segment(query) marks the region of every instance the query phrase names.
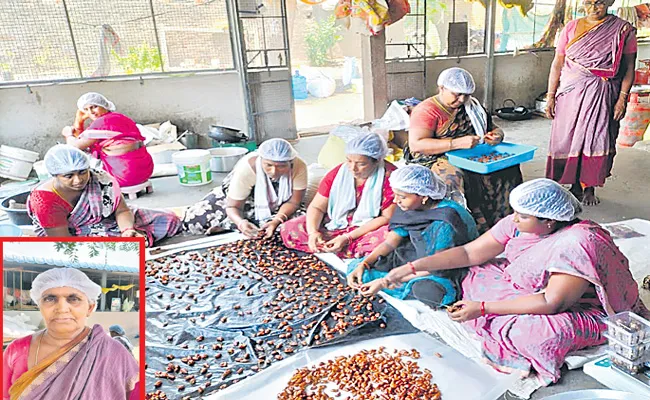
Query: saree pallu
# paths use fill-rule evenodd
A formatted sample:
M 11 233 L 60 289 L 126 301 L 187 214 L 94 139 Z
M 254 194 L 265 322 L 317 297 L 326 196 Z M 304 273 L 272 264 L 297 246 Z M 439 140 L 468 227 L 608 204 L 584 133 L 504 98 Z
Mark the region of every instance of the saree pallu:
M 74 236 L 104 236 L 117 237 L 121 236 L 120 229 L 115 219 L 115 213 L 121 199 L 121 192 L 119 186 L 115 184 L 114 180 L 104 172 L 91 170 L 90 179 L 79 200 L 68 217 L 68 230 Z M 147 242 L 150 246 L 157 241 L 176 234 L 181 228 L 181 221 L 174 213 L 148 209 L 132 208 L 134 216 L 134 228 L 147 236 Z M 46 231 L 41 225 L 35 213 L 31 212 L 28 201 L 28 211 L 38 236 L 47 236 Z
M 622 79 L 621 62 L 625 43 L 634 32 L 630 24 L 616 16 L 610 16 L 597 26 L 567 43 L 565 63 L 561 72 L 560 84 L 556 96 L 556 112 L 552 123 L 550 144 L 546 167 L 546 177 L 563 184 L 575 184 L 580 183 L 588 187 L 603 186 L 606 178 L 610 176 L 616 149 L 616 141 L 619 130 L 619 122 L 613 119 L 614 107 L 619 95 Z
M 522 183 L 523 179 L 519 165 L 508 168 L 488 174 L 479 174 L 457 168 L 449 163 L 446 155 L 429 155 L 411 152 L 407 143 L 404 152 L 404 157 L 407 164 L 414 163 L 428 167 L 446 182 L 449 194 L 452 198 L 459 197 L 459 193 L 463 195 L 467 202 L 467 206 L 476 221 L 479 233 L 484 233 L 501 219 L 513 212 L 509 202 L 510 192 L 517 186 Z M 475 134 L 471 121 L 464 107 L 460 107 L 453 114 L 449 114 L 433 101 L 426 101 L 417 106 L 435 108 L 435 115 L 442 123 L 435 128 L 433 139 L 452 139 Z M 496 128 L 489 113 L 487 123 L 487 132 L 492 131 Z
M 152 176 L 154 165 L 153 160 L 143 143 L 145 139 L 141 134 L 134 121 L 120 113 L 110 112 L 96 120 L 81 134 L 85 136 L 99 139 L 90 148 L 91 154 L 101 160 L 104 170 L 116 179 L 119 185 L 123 187 L 132 186 L 145 182 Z M 140 147 L 121 155 L 109 155 L 103 150 L 111 146 L 123 144 L 132 144 L 136 142 L 141 143 Z
M 647 315 L 647 310 L 640 300 L 637 286 L 630 273 L 628 261 L 616 246 L 607 232 L 596 224 L 588 221 L 580 222 L 545 237 L 518 233 L 510 215 L 498 224 L 492 231 L 496 240 L 505 245 L 505 259 L 496 259 L 479 266 L 471 267 L 462 284 L 465 299 L 476 301 L 496 301 L 509 300 L 539 293 L 546 288 L 551 274 L 560 273 L 579 277 L 586 280 L 591 284 L 589 289 L 578 302 L 567 310 L 553 315 L 487 315 L 462 324 L 480 337 L 484 357 L 496 368 L 502 370 L 536 371 L 541 382 L 545 386 L 560 379 L 560 369 L 568 352 L 604 343 L 605 339 L 602 334 L 607 328 L 601 318 L 618 312 L 631 310 L 642 315 Z M 498 232 L 511 232 L 506 235 Z
M 139 368 L 133 356 L 116 341 L 108 336 L 100 325 L 95 325 L 92 329 L 88 329 L 58 352 L 51 355 L 18 378 L 10 387 L 11 400 L 73 399 L 78 400 L 127 400 L 134 390 L 139 379 Z
M 399 245 L 389 254 L 378 259 L 370 270 L 365 271 L 361 279 L 365 283 L 385 277 L 392 269 L 426 256 L 454 247 L 463 245 L 479 236 L 474 219 L 465 208 L 451 200 L 443 200 L 434 209 L 422 211 L 403 211 L 397 208 L 388 227 L 403 238 Z M 415 278 L 407 282 L 401 287 L 393 289 L 383 289 L 384 292 L 398 299 L 414 298 L 434 308 L 450 304 L 460 299 L 462 294 L 460 283 L 466 274 L 466 269 L 457 269 L 453 270 L 432 272 L 429 276 Z M 364 259 L 352 260 L 348 267 L 348 274 L 352 272 Z

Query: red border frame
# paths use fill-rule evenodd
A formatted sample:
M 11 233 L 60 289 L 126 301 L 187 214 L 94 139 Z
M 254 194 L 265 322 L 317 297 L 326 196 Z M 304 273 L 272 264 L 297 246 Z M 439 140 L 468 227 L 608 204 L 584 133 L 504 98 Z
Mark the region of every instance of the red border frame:
M 145 335 L 146 327 L 146 314 L 145 309 L 146 301 L 145 296 L 146 292 L 145 281 L 145 261 L 146 257 L 145 238 L 107 237 L 14 237 L 16 238 L 7 237 L 5 238 L 0 238 L 0 265 L 4 266 L 3 250 L 4 246 L 4 242 L 136 242 L 140 243 L 139 266 L 139 283 L 140 287 L 139 310 L 139 359 L 140 365 L 139 398 L 145 400 L 145 387 L 146 339 Z M 0 287 L 3 287 L 3 274 L 0 274 Z M 3 322 L 0 322 L 0 331 L 3 327 Z M 4 303 L 2 312 L 4 313 Z M 1 366 L 0 372 L 3 372 Z

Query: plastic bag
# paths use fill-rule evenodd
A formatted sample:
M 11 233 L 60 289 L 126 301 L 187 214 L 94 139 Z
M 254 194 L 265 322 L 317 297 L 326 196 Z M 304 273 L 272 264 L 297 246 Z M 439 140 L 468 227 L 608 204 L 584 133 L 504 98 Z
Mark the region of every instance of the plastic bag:
M 309 94 L 315 97 L 320 98 L 326 98 L 330 96 L 334 93 L 336 88 L 336 84 L 335 80 L 330 77 L 319 71 L 319 74 L 313 78 L 308 80 L 307 87 Z
M 352 82 L 352 80 L 359 77 L 356 57 L 344 57 L 344 64 L 343 69 L 342 80 L 343 86 L 349 86 Z

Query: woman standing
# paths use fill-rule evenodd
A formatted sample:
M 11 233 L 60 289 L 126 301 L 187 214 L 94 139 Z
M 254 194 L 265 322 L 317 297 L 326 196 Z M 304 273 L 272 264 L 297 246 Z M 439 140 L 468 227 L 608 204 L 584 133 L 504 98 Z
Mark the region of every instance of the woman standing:
M 507 200 L 511 190 L 523 181 L 519 165 L 484 175 L 460 169 L 451 165 L 446 156 L 446 152 L 459 149 L 470 149 L 482 142 L 492 145 L 500 144 L 504 138 L 504 132 L 494 124 L 490 115 L 471 94 L 475 91 L 475 83 L 470 73 L 462 68 L 450 68 L 440 73 L 437 81 L 439 93 L 417 105 L 411 114 L 408 146 L 404 150 L 406 163 L 416 163 L 428 167 L 445 181 L 452 199 L 461 198 L 463 194 L 480 232 L 485 232 L 498 221 L 512 212 Z
M 572 184 L 571 192 L 586 205 L 596 205 L 600 201 L 595 195 L 595 187 L 604 185 L 606 179 L 610 174 L 616 152 L 616 140 L 619 129 L 619 121 L 624 118 L 629 91 L 633 83 L 637 46 L 635 30 L 628 22 L 607 13 L 607 8 L 613 4 L 614 0 L 588 0 L 583 3 L 587 16 L 569 22 L 562 32 L 557 44 L 555 57 L 549 74 L 547 116 L 553 119 L 549 152 L 546 168 L 546 177 L 563 184 Z

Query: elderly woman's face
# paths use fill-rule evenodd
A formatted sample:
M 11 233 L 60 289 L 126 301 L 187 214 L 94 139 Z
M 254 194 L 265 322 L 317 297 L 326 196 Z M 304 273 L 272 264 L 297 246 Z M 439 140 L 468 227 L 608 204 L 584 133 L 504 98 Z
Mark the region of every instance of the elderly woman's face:
M 108 110 L 103 107 L 96 105 L 87 105 L 84 107 L 84 111 L 89 118 L 94 121 L 95 120 L 100 117 L 108 113 Z
M 68 287 L 60 287 L 46 290 L 42 295 L 39 305 L 40 311 L 45 321 L 47 329 L 62 335 L 75 333 L 86 326 L 86 320 L 90 316 L 94 309 L 94 305 L 91 305 L 86 294 L 76 289 Z
M 465 104 L 469 98 L 471 94 L 466 94 L 456 93 L 449 90 L 443 87 L 439 87 L 440 96 L 443 103 L 447 106 L 454 109 L 458 108 Z
M 276 162 L 268 160 L 262 159 L 262 167 L 266 175 L 273 181 L 278 181 L 282 175 L 288 175 L 291 171 L 291 162 Z
M 423 202 L 426 198 L 425 196 L 421 196 L 416 194 L 408 193 L 397 189 L 393 189 L 394 195 L 394 202 L 398 207 L 404 211 L 409 211 L 422 209 L 424 206 Z
M 357 179 L 366 179 L 372 175 L 375 171 L 377 167 L 378 162 L 372 158 L 366 156 L 354 154 L 346 155 L 346 163 L 348 168 L 353 175 Z
M 90 173 L 88 169 L 80 171 L 75 171 L 65 174 L 56 175 L 55 177 L 60 185 L 65 188 L 76 191 L 84 190 L 90 179 Z
M 601 20 L 607 16 L 607 8 L 613 4 L 608 0 L 585 0 L 582 4 L 584 8 L 585 15 L 592 19 Z

